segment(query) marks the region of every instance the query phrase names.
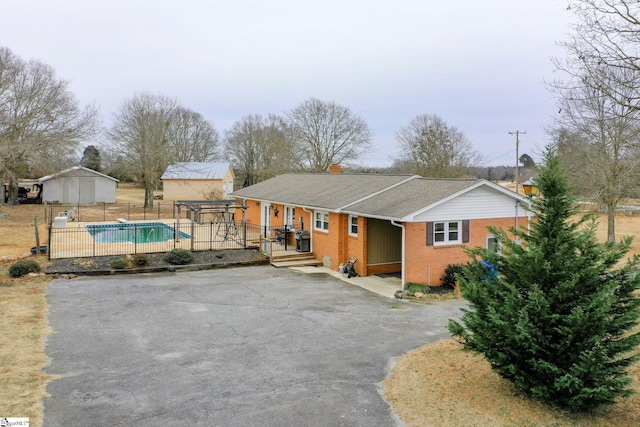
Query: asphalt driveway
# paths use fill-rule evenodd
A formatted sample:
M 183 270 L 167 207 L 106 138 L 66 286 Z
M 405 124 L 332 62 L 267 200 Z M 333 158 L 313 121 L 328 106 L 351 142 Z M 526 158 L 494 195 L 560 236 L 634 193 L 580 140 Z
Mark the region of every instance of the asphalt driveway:
M 389 372 L 394 358 L 426 343 L 451 337 L 446 329 L 447 319 L 459 316 L 463 301 L 418 305 L 379 296 L 325 274 L 307 274 L 265 266 L 147 275 L 125 275 L 53 280 L 46 296 L 50 305 L 49 322 L 54 332 L 47 339 L 46 352 L 52 361 L 47 373 L 62 376 L 47 385 L 51 397 L 45 399 L 44 427 L 54 426 L 387 426 L 402 425 L 381 396 L 380 383 Z

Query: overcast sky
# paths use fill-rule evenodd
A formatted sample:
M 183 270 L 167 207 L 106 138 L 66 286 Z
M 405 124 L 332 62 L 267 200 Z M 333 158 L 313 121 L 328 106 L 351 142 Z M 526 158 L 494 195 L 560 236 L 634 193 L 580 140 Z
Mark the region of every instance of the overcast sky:
M 331 0 L 317 1 L 295 0 L 173 0 L 2 0 L 0 19 L 0 43 L 25 59 L 36 58 L 52 66 L 69 84 L 80 103 L 98 105 L 106 126 L 122 101 L 143 90 L 176 98 L 186 107 L 199 112 L 223 134 L 237 120 L 248 114 L 283 113 L 311 97 L 342 104 L 367 120 L 373 132 L 374 150 L 359 160 L 360 165 L 387 166 L 398 154 L 394 133 L 418 114 L 435 114 L 463 132 L 483 156 L 487 165 L 511 165 L 515 163 L 515 138 L 509 131 L 527 131 L 521 136 L 520 151 L 535 158 L 548 139 L 543 129 L 557 112 L 557 104 L 543 83 L 556 77 L 549 57 L 563 55 L 555 43 L 566 38 L 570 16 L 564 0 L 438 0 Z

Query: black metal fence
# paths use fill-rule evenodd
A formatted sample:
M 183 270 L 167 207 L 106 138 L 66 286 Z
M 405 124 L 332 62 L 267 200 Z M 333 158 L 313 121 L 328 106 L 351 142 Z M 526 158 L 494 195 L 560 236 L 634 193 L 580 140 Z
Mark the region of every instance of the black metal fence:
M 144 253 L 167 252 L 175 248 L 181 248 L 194 251 L 251 248 L 259 247 L 269 255 L 274 251 L 296 250 L 295 227 L 272 226 L 268 227 L 245 223 L 225 222 L 193 222 L 189 220 L 163 220 L 159 221 L 95 223 L 91 224 L 70 221 L 56 222 L 56 217 L 49 228 L 49 255 L 50 259 L 63 258 L 75 258 Z
M 116 221 L 120 218 L 130 221 L 135 220 L 146 220 L 166 218 L 176 218 L 176 211 L 173 202 L 163 202 L 155 201 L 152 209 L 146 208 L 144 204 L 136 203 L 112 203 L 74 204 L 45 204 L 45 221 L 50 224 L 55 216 L 66 216 L 71 220 L 83 222 Z

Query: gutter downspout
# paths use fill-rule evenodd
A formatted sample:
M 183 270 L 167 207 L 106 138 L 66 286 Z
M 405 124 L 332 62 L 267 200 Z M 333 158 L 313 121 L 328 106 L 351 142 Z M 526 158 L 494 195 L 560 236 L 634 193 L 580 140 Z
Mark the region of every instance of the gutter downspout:
M 406 258 L 406 229 L 404 225 L 395 221 L 396 220 L 390 220 L 391 224 L 398 227 L 402 228 L 402 247 L 401 251 L 402 253 L 401 257 L 402 261 L 401 276 L 401 290 L 404 291 L 405 287 L 405 276 L 406 262 L 405 264 Z
M 519 217 L 518 219 L 519 213 L 518 209 L 519 205 L 519 201 L 517 200 L 516 200 L 515 205 L 515 229 L 518 230 L 519 230 Z M 519 245 L 520 243 L 520 241 L 518 237 L 516 236 L 514 242 Z
M 314 240 L 313 235 L 313 225 L 315 220 L 313 211 L 306 210 L 308 209 L 304 207 L 302 208 L 304 212 L 310 213 L 310 222 L 309 226 L 310 242 L 310 253 L 313 253 L 313 244 Z

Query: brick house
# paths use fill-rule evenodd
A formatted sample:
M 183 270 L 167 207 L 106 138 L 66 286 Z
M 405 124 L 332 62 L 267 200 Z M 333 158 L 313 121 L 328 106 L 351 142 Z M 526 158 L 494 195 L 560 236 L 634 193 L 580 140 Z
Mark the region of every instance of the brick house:
M 404 283 L 413 282 L 436 286 L 448 264 L 468 262 L 462 246 L 497 247 L 496 239 L 486 228 L 491 225 L 503 228 L 527 226 L 531 213 L 524 208 L 529 205 L 528 199 L 492 182 L 480 179 L 431 179 L 412 175 L 353 174 L 330 173 L 304 173 L 300 174 L 284 174 L 234 192 L 232 196 L 245 201 L 248 207 L 245 214 L 248 223 L 264 226 L 287 226 L 291 228 L 308 230 L 310 234 L 310 251 L 326 266 L 336 270 L 351 257 L 357 258 L 356 271 L 360 276 L 400 272 Z

